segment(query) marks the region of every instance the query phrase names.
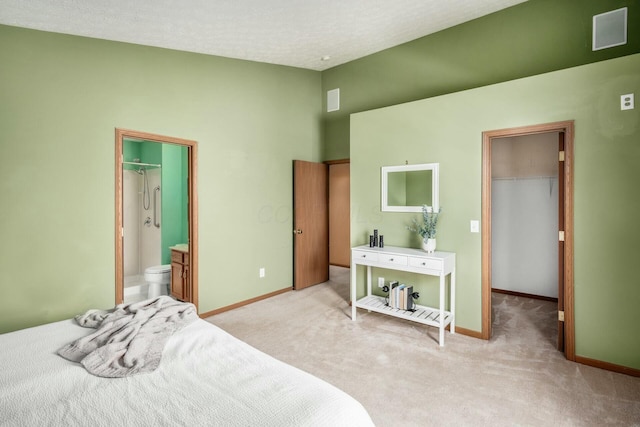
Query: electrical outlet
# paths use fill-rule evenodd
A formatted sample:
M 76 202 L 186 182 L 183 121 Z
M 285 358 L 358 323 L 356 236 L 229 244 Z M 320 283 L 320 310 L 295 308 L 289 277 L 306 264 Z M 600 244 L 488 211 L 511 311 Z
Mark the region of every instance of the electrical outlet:
M 265 276 L 265 268 L 260 268 L 259 271 L 259 276 L 260 278 L 264 278 Z
M 379 277 L 378 280 L 378 287 L 380 288 L 384 287 L 385 283 L 385 279 L 383 277 Z
M 633 93 L 631 94 L 621 95 L 621 110 L 630 110 L 634 109 L 634 95 Z

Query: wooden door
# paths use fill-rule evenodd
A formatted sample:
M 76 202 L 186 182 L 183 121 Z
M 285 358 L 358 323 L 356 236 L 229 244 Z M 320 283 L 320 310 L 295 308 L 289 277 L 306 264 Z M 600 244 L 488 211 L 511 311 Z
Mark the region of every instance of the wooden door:
M 559 132 L 558 137 L 558 146 L 559 150 L 558 163 L 558 228 L 559 232 L 558 245 L 558 337 L 557 342 L 558 350 L 564 352 L 565 348 L 564 295 L 564 288 L 565 278 L 564 274 L 565 268 L 565 245 L 564 241 L 565 227 L 565 184 L 564 180 L 565 172 L 565 132 Z
M 171 267 L 171 276 L 170 295 L 179 300 L 184 300 L 183 287 L 183 277 L 182 264 L 172 262 Z
M 347 160 L 339 163 L 329 163 L 329 264 L 339 266 L 350 267 L 351 246 L 350 235 L 350 165 Z
M 326 164 L 294 160 L 294 229 L 294 280 L 293 287 L 297 290 L 327 281 L 329 276 L 328 209 L 328 168 Z
M 184 264 L 183 269 L 183 279 L 182 281 L 184 301 L 187 302 L 191 302 L 191 289 L 189 277 L 189 266 Z

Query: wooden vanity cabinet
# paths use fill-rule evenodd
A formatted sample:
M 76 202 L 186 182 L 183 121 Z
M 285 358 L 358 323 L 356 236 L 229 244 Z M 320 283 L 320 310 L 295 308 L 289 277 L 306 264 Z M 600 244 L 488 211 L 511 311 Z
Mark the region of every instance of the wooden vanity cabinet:
M 171 250 L 171 296 L 179 300 L 187 302 L 191 302 L 191 292 L 189 276 L 189 253 L 177 250 Z

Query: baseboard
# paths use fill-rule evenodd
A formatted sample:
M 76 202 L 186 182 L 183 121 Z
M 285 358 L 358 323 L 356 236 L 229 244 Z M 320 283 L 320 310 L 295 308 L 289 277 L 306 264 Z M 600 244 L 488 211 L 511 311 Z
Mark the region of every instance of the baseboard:
M 557 302 L 558 300 L 557 298 L 537 295 L 508 290 L 505 290 L 496 288 L 492 288 L 491 291 L 493 292 L 522 297 L 528 298 L 548 301 Z
M 292 287 L 289 287 L 279 290 L 266 294 L 240 302 L 227 306 L 216 309 L 211 311 L 199 314 L 200 318 L 205 318 L 241 307 L 259 301 L 278 295 L 291 291 L 292 291 Z
M 576 355 L 575 358 L 575 362 L 594 367 L 606 370 L 628 375 L 636 377 L 640 377 L 640 369 L 637 369 L 615 364 L 598 360 Z M 467 329 L 456 326 L 455 331 L 457 333 L 479 339 L 483 339 L 481 332 Z
M 348 264 L 344 265 L 346 264 L 334 263 L 329 264 L 332 266 L 344 267 L 345 268 L 350 268 L 350 265 Z
M 594 367 L 615 372 L 624 374 L 636 377 L 640 377 L 640 369 L 637 369 L 602 361 L 581 356 L 575 355 L 575 362 Z
M 455 333 L 475 338 L 482 339 L 482 333 L 478 331 L 468 329 L 459 327 L 460 326 L 456 326 L 455 329 Z M 446 327 L 449 329 L 450 325 Z

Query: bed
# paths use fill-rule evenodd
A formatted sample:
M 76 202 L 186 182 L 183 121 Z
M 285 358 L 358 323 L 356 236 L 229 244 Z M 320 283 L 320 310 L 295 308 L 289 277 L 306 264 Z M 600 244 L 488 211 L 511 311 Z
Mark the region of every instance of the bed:
M 270 357 L 202 319 L 197 319 L 167 339 L 159 366 L 153 372 L 119 378 L 103 378 L 89 374 L 83 366 L 60 357 L 56 351 L 66 344 L 92 332 L 79 326 L 73 320 L 67 320 L 0 335 L 0 425 L 38 426 L 111 425 L 134 426 L 182 425 L 235 426 L 373 426 L 372 420 L 361 404 L 341 390 L 307 373 Z

